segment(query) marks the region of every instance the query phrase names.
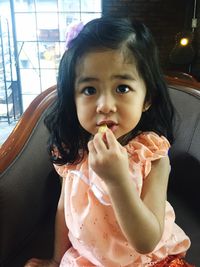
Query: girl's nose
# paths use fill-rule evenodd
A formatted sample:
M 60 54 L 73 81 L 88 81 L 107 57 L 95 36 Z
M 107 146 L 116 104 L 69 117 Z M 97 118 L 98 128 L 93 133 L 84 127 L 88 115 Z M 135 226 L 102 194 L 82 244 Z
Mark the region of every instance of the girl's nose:
M 101 95 L 103 96 L 100 96 L 97 102 L 97 113 L 103 113 L 107 114 L 109 113 L 116 112 L 116 103 L 113 97 L 111 96 L 105 95 Z

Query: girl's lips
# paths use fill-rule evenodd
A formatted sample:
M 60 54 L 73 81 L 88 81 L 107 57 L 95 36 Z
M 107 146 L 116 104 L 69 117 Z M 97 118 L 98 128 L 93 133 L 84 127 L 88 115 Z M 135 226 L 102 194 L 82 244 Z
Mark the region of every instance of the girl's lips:
M 113 124 L 115 125 L 108 126 L 108 127 L 113 133 L 117 130 L 118 126 L 119 125 Z

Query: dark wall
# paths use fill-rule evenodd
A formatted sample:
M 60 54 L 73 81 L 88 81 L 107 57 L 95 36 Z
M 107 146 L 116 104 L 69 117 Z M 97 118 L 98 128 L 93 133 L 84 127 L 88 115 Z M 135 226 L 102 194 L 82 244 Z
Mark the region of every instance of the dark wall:
M 197 11 L 198 25 L 196 31 L 195 29 L 194 40 L 195 51 L 196 53 L 194 61 L 192 65 L 192 72 L 196 78 L 200 81 L 200 0 L 197 0 L 198 4 L 197 5 Z
M 160 59 L 164 70 L 179 70 L 187 72 L 193 72 L 196 76 L 200 76 L 199 70 L 200 68 L 200 22 L 198 28 L 194 30 L 193 46 L 195 46 L 195 57 L 193 60 L 192 64 L 172 64 L 169 59 L 169 55 L 175 46 L 175 37 L 177 33 L 187 30 L 191 31 L 191 25 L 194 9 L 194 0 L 148 0 L 150 1 L 142 0 L 103 0 L 103 15 L 109 15 L 115 17 L 127 17 L 141 21 L 145 23 L 149 27 L 153 34 L 159 49 L 160 53 Z M 197 0 L 197 13 L 200 21 L 200 0 Z

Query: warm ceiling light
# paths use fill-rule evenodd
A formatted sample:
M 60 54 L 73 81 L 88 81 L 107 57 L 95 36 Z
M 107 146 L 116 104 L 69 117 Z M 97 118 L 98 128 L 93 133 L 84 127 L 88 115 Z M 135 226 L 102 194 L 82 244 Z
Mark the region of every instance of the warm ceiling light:
M 184 46 L 188 45 L 189 41 L 189 39 L 187 38 L 181 38 L 180 43 L 183 47 Z

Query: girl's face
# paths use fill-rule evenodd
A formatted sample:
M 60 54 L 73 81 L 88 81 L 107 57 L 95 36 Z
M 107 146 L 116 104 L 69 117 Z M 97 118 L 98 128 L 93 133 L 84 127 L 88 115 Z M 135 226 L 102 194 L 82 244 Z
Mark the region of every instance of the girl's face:
M 97 133 L 99 126 L 106 124 L 113 132 L 117 139 L 120 137 L 134 129 L 140 120 L 143 111 L 148 110 L 149 105 L 145 103 L 146 87 L 144 82 L 137 72 L 136 65 L 134 58 L 130 58 L 129 60 L 125 60 L 123 52 L 120 50 L 109 50 L 105 51 L 91 52 L 85 54 L 77 64 L 76 68 L 75 91 L 75 100 L 79 122 L 84 129 L 93 135 Z

